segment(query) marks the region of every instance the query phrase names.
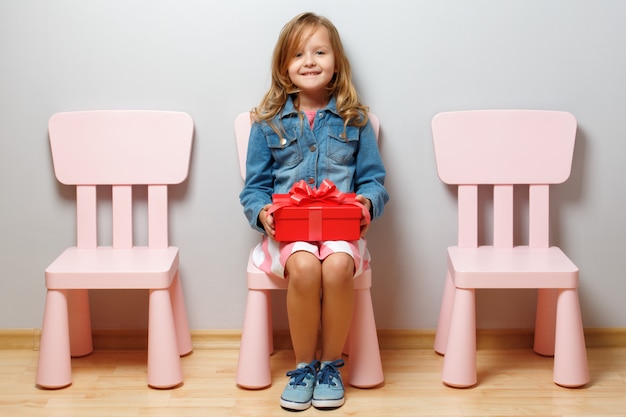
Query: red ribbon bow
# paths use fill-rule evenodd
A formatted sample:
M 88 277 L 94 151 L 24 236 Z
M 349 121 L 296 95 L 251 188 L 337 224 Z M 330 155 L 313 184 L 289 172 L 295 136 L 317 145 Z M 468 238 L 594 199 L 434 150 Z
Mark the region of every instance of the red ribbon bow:
M 338 190 L 335 184 L 325 178 L 318 188 L 311 188 L 304 180 L 300 180 L 293 185 L 289 192 L 289 198 L 291 203 L 298 206 L 302 206 L 316 202 L 325 202 L 342 203 L 345 198 L 345 194 Z

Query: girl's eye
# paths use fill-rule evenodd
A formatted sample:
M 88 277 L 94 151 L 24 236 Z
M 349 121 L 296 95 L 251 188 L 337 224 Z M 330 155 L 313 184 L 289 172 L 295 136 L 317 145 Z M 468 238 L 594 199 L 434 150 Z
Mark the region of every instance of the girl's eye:
M 323 51 L 318 51 L 317 50 L 316 55 L 323 55 L 326 53 Z
M 295 54 L 296 59 L 297 58 L 302 57 L 303 54 L 300 52 L 299 52 Z

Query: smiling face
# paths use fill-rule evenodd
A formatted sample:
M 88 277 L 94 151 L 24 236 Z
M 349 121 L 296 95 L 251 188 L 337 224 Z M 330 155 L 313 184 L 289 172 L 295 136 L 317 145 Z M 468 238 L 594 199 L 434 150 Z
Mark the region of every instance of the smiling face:
M 324 26 L 317 26 L 310 29 L 310 32 L 303 37 L 303 41 L 290 61 L 288 67 L 288 75 L 293 84 L 300 90 L 299 95 L 302 103 L 308 99 L 315 100 L 322 98 L 328 99 L 328 92 L 326 89 L 331 81 L 336 71 L 335 57 L 328 31 Z

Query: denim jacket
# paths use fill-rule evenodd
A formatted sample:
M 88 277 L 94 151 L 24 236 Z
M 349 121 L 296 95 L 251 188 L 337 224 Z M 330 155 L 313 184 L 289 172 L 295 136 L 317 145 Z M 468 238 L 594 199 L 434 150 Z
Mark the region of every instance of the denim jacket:
M 266 233 L 257 218 L 262 208 L 272 201 L 272 193 L 288 193 L 293 184 L 300 180 L 305 180 L 311 187 L 318 187 L 323 179 L 328 179 L 334 183 L 340 191 L 361 194 L 370 200 L 372 205 L 371 214 L 373 219 L 382 216 L 384 204 L 390 199 L 384 185 L 386 172 L 380 156 L 374 131 L 369 121 L 364 127 L 348 126 L 344 129 L 344 122 L 336 109 L 335 98 L 331 99 L 327 106 L 317 112 L 312 130 L 306 117 L 300 117 L 290 97 L 282 112 L 273 119 L 274 124 L 284 135 L 278 135 L 267 122 L 253 123 L 250 134 L 247 155 L 245 186 L 239 196 L 246 216 L 252 228 L 261 232 Z

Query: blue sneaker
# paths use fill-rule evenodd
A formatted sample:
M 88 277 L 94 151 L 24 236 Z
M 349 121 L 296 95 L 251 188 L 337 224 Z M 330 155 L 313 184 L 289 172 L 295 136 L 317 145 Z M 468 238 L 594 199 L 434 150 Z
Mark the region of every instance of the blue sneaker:
M 313 391 L 315 387 L 317 370 L 319 363 L 316 359 L 310 363 L 299 363 L 295 370 L 288 371 L 286 375 L 291 377 L 281 396 L 280 404 L 284 409 L 300 411 L 305 410 L 311 406 Z
M 317 381 L 313 393 L 312 403 L 315 408 L 336 408 L 341 406 L 345 403 L 344 388 L 341 375 L 338 369 L 344 365 L 344 361 L 340 358 L 339 360 L 322 362 L 319 372 L 317 374 Z

